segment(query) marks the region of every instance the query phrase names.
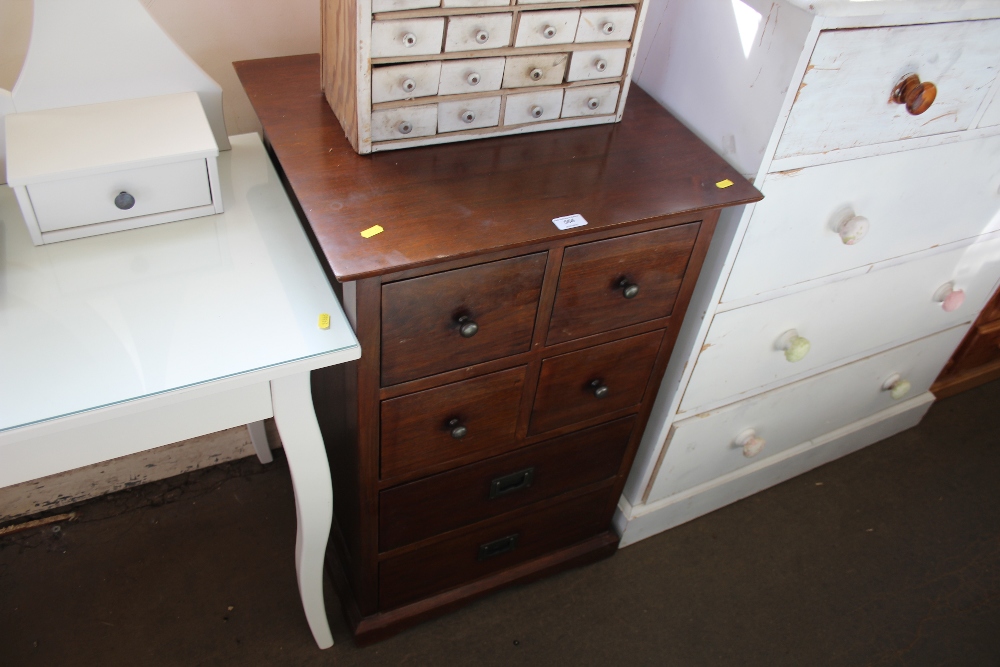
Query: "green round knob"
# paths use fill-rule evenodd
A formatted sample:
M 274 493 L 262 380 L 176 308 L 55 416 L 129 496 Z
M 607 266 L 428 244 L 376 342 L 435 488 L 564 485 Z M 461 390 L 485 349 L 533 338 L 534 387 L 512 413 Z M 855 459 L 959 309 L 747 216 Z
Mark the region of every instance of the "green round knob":
M 786 360 L 794 363 L 802 360 L 808 353 L 811 346 L 810 342 L 806 338 L 799 336 L 795 336 L 789 340 L 785 348 L 784 352 Z

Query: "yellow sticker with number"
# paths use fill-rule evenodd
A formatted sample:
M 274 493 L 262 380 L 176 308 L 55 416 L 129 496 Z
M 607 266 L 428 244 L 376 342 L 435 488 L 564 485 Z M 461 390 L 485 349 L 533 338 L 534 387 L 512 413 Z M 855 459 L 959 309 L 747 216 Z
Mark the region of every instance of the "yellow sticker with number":
M 725 180 L 720 181 L 715 184 L 718 189 L 724 189 L 734 185 L 734 182 L 728 179 L 723 179 Z
M 361 236 L 366 239 L 370 238 L 384 231 L 383 227 L 379 225 L 375 225 L 360 232 Z
M 319 314 L 318 325 L 320 329 L 329 329 L 331 320 L 330 315 L 326 313 Z

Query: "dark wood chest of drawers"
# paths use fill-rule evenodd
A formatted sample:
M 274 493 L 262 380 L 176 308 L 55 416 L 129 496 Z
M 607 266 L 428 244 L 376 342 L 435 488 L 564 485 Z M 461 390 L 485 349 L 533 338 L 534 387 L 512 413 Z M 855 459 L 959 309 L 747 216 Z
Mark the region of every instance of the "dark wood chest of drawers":
M 313 374 L 313 397 L 328 452 L 334 486 L 334 517 L 328 560 L 348 619 L 359 643 L 373 641 L 502 586 L 610 555 L 619 543 L 610 523 L 722 207 L 757 200 L 760 194 L 638 89 L 621 125 L 579 129 L 366 156 L 354 155 L 318 88 L 318 58 L 307 56 L 237 63 L 237 69 L 263 125 L 266 138 L 342 298 L 363 350 L 360 361 Z M 588 225 L 559 231 L 552 218 L 581 213 Z M 359 233 L 377 224 L 385 231 L 366 238 Z

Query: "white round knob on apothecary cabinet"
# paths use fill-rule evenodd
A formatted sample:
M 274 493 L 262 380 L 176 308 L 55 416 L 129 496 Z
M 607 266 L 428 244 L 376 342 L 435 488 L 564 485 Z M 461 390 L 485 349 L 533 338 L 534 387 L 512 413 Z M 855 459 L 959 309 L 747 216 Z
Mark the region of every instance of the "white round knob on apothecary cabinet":
M 486 44 L 489 40 L 490 36 L 488 31 L 484 30 L 480 30 L 476 33 L 475 38 L 476 42 L 480 44 Z
M 475 86 L 479 84 L 481 80 L 481 75 L 477 72 L 471 72 L 467 77 L 467 83 L 471 86 Z
M 593 97 L 588 99 L 587 103 L 587 107 L 591 110 L 597 110 L 600 105 L 600 101 L 597 97 Z
M 899 400 L 908 395 L 911 389 L 911 383 L 907 380 L 902 378 L 901 374 L 895 373 L 884 379 L 882 386 L 882 391 L 888 391 L 893 400 Z
M 545 39 L 549 39 L 553 38 L 556 34 L 557 30 L 554 26 L 550 25 L 546 25 L 542 30 L 542 34 Z
M 601 31 L 606 35 L 610 35 L 614 33 L 615 29 L 615 24 L 609 21 L 604 23 L 601 27 Z
M 741 448 L 744 456 L 750 458 L 757 456 L 762 450 L 766 443 L 766 440 L 758 436 L 755 429 L 747 429 L 739 434 L 733 442 L 735 446 Z
M 417 42 L 417 36 L 413 33 L 409 32 L 402 35 L 401 39 L 404 46 L 408 48 L 414 46 Z
M 775 345 L 776 349 L 784 352 L 786 360 L 793 363 L 800 361 L 807 355 L 811 347 L 810 341 L 800 335 L 796 329 L 792 329 L 787 331 L 778 338 Z
M 413 92 L 416 87 L 416 82 L 411 78 L 407 78 L 402 81 L 401 86 L 404 92 L 409 93 Z
M 942 309 L 946 312 L 952 312 L 958 309 L 964 304 L 965 296 L 964 290 L 956 289 L 955 283 L 952 281 L 941 286 L 934 294 L 933 300 L 941 304 Z
M 838 225 L 837 230 L 839 237 L 844 245 L 855 245 L 865 238 L 869 231 L 870 225 L 869 220 L 863 216 L 852 215 L 844 220 Z
M 413 124 L 409 121 L 404 120 L 397 125 L 397 129 L 400 133 L 405 135 L 411 133 L 413 129 Z
M 544 113 L 543 107 L 539 105 L 533 105 L 530 109 L 530 113 L 531 117 L 537 119 L 541 118 Z
M 469 124 L 475 121 L 477 116 L 473 110 L 468 109 L 463 111 L 460 115 L 461 120 L 466 123 Z

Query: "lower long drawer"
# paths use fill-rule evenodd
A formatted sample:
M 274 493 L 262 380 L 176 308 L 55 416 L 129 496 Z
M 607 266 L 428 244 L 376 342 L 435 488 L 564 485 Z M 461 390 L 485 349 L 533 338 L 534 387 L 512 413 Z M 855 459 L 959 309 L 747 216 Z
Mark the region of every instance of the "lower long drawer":
M 628 444 L 635 420 L 633 416 L 577 432 L 549 441 L 382 491 L 379 497 L 379 550 L 384 552 L 400 546 L 504 513 L 615 476 L 618 472 Z
M 672 427 L 663 461 L 647 503 L 694 487 L 867 417 L 927 391 L 966 331 L 966 326 L 959 326 L 945 331 L 751 398 L 679 421 Z M 900 377 L 895 391 L 883 387 L 894 374 Z
M 518 516 L 497 522 L 493 522 L 446 540 L 390 558 L 379 564 L 379 601 L 381 609 L 386 610 L 467 583 L 589 538 L 610 528 L 610 484 L 594 492 L 533 512 L 520 512 Z

